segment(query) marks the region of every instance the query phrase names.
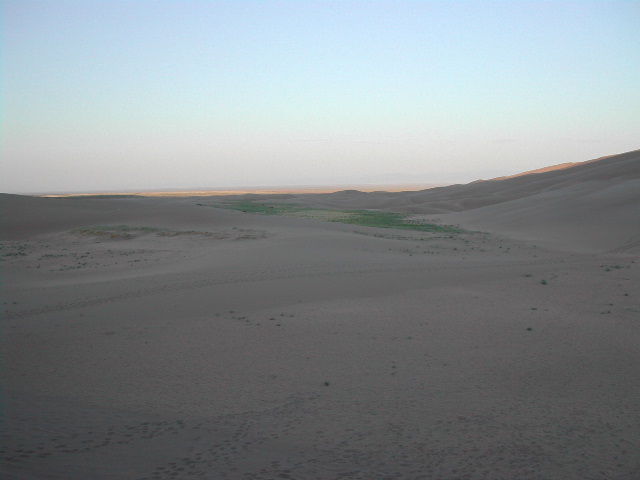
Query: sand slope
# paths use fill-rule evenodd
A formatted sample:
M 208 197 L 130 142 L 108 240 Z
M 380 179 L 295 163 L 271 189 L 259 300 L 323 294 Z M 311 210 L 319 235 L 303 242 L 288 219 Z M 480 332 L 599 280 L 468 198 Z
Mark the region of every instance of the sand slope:
M 640 479 L 640 422 L 637 411 L 640 400 L 640 312 L 638 234 L 638 156 L 635 152 L 558 171 L 420 192 L 366 194 L 357 192 L 270 198 L 282 202 L 407 210 L 429 218 L 484 230 L 455 234 L 382 229 L 278 216 L 263 216 L 215 208 L 203 198 L 44 199 L 2 195 L 2 348 L 3 424 L 0 471 L 8 479 L 490 479 Z
M 640 149 L 628 153 L 606 157 L 539 173 L 534 172 L 513 177 L 431 189 L 417 192 L 382 192 L 373 194 L 360 192 L 340 192 L 332 194 L 292 198 L 289 202 L 305 202 L 309 204 L 334 208 L 370 208 L 429 215 L 422 218 L 437 219 L 443 223 L 459 224 L 470 228 L 502 233 L 560 246 L 564 245 L 569 249 L 596 249 L 637 248 L 640 236 Z M 448 214 L 462 212 L 455 215 L 434 216 L 433 214 Z

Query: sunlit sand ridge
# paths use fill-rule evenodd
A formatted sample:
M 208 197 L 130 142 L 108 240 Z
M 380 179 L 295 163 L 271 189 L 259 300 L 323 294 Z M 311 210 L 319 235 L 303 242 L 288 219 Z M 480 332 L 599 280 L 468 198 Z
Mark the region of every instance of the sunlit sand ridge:
M 249 195 L 94 198 L 43 198 L 2 195 L 3 343 L 2 382 L 5 394 L 2 456 L 2 478 L 129 479 L 213 478 L 220 479 L 624 479 L 639 478 L 640 330 L 640 152 L 636 151 L 562 169 L 504 179 L 418 191 L 365 193 L 353 191 Z

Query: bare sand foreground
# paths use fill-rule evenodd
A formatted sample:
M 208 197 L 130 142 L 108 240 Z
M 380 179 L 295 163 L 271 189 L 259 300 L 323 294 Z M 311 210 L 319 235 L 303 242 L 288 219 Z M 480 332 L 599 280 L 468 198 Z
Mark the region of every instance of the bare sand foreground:
M 560 170 L 419 192 L 249 196 L 274 202 L 336 208 L 369 208 L 411 213 L 417 218 L 465 227 L 465 233 L 436 233 L 366 227 L 301 218 L 259 215 L 215 208 L 211 198 L 38 198 L 2 195 L 2 421 L 1 478 L 12 479 L 639 479 L 640 469 L 640 152 L 633 152 Z

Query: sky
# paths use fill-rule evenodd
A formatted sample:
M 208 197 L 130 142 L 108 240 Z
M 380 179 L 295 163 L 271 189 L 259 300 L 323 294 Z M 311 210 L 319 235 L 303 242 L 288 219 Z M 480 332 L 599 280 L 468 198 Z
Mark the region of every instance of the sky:
M 124 1 L 0 0 L 0 193 L 54 193 L 176 188 L 391 183 L 461 183 L 515 173 L 564 162 L 581 161 L 640 148 L 640 1 L 519 2 L 515 1 Z

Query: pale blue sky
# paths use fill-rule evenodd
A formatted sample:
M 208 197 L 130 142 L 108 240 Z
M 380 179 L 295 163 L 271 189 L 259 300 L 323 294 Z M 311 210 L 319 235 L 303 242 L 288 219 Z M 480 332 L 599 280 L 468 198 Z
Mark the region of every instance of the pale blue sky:
M 2 75 L 2 170 L 0 191 L 11 193 L 300 184 L 414 182 L 464 182 L 570 161 L 579 161 L 640 148 L 640 2 L 278 1 L 19 1 L 2 1 L 1 57 Z

